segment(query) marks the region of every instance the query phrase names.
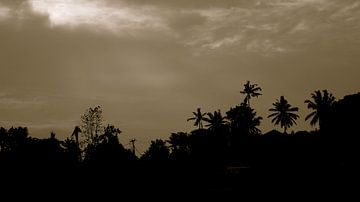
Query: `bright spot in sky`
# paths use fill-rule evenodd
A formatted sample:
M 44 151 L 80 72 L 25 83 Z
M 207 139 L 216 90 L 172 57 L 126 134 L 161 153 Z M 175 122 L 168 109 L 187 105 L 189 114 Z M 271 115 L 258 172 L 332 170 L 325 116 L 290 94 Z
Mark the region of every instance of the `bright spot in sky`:
M 73 27 L 78 26 L 90 26 L 104 29 L 116 32 L 126 28 L 138 29 L 143 28 L 153 28 L 157 29 L 163 27 L 160 19 L 154 16 L 150 15 L 152 9 L 146 8 L 140 8 L 136 9 L 127 7 L 110 7 L 106 5 L 101 1 L 87 0 L 30 0 L 30 5 L 33 11 L 41 14 L 48 15 L 52 26 L 69 26 Z
M 2 7 L 1 3 L 0 6 L 0 20 L 3 18 L 7 18 L 10 14 L 11 9 L 10 11 L 10 9 L 6 7 Z

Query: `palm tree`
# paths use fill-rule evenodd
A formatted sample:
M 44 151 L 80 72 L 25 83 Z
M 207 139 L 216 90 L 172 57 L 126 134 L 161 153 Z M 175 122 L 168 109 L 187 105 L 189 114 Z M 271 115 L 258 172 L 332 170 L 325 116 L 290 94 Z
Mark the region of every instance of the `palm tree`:
M 244 103 L 243 103 L 239 106 L 234 107 L 236 108 L 230 108 L 230 109 L 226 114 L 228 115 L 226 116 L 230 123 L 231 130 L 236 133 L 240 133 L 248 135 L 257 135 L 261 134 L 261 130 L 257 127 L 261 124 L 262 117 L 258 116 L 257 115 L 255 111 L 250 107 Z
M 286 133 L 287 129 L 295 124 L 296 126 L 296 119 L 300 117 L 295 113 L 293 113 L 299 111 L 298 107 L 292 107 L 284 97 L 285 96 L 281 96 L 280 99 L 273 103 L 274 108 L 269 109 L 269 111 L 274 112 L 268 116 L 268 118 L 273 117 L 272 122 L 273 124 L 275 121 L 275 125 L 281 124 L 280 125 L 283 129 L 284 127 L 284 133 Z
M 76 143 L 79 147 L 79 141 L 78 136 L 79 138 L 79 133 L 81 133 L 82 132 L 79 126 L 75 126 L 74 130 L 72 134 L 72 137 L 75 136 Z
M 187 121 L 194 120 L 195 120 L 194 125 L 194 126 L 198 126 L 198 129 L 202 129 L 203 128 L 203 124 L 202 121 L 203 121 L 206 114 L 207 113 L 201 113 L 201 108 L 197 108 L 197 112 L 192 112 L 194 116 L 195 117 L 188 118 Z
M 214 113 L 207 113 L 208 117 L 207 119 L 205 116 L 204 120 L 210 124 L 205 125 L 211 130 L 216 130 L 220 128 L 226 124 L 226 118 L 222 116 L 222 115 L 219 109 L 218 111 L 214 111 Z
M 262 95 L 262 94 L 258 92 L 263 90 L 259 87 L 258 88 L 258 84 L 250 84 L 250 81 L 246 81 L 248 82 L 244 84 L 244 90 L 239 92 L 242 94 L 245 94 L 246 96 L 244 100 L 244 103 L 248 105 L 249 107 L 250 105 L 250 99 L 253 97 L 257 97 L 261 95 Z
M 309 100 L 305 100 L 306 105 L 307 103 L 307 108 L 313 110 L 305 119 L 306 121 L 311 118 L 312 118 L 310 122 L 311 126 L 313 126 L 319 123 L 320 130 L 324 125 L 334 103 L 336 98 L 329 92 L 327 90 L 323 90 L 321 94 L 321 90 L 316 90 L 318 91 L 314 91 L 311 95 L 311 97 L 313 101 Z

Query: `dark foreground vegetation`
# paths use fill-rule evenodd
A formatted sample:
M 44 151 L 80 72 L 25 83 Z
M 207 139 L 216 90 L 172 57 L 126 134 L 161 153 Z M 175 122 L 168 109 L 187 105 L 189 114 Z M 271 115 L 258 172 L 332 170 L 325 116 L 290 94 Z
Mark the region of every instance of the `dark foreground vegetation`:
M 347 171 L 359 168 L 359 144 L 358 140 L 360 119 L 360 93 L 346 96 L 338 101 L 327 91 L 315 91 L 306 102 L 312 111 L 306 118 L 313 126 L 318 125 L 319 129 L 310 132 L 306 131 L 288 132 L 289 128 L 300 118 L 297 114 L 298 108 L 291 106 L 283 96 L 276 100 L 269 112 L 269 116 L 275 125 L 279 125 L 284 129 L 283 133 L 275 130 L 263 134 L 258 128 L 263 118 L 258 116 L 250 104 L 251 98 L 260 96 L 261 88 L 248 82 L 241 93 L 245 95 L 244 101 L 223 114 L 218 110 L 211 113 L 203 113 L 199 107 L 187 121 L 193 121 L 196 129 L 189 133 L 183 132 L 172 133 L 167 140 L 154 139 L 146 152 L 140 156 L 135 155 L 135 148 L 126 150 L 117 138 L 122 132 L 112 125 L 102 126 L 102 114 L 101 107 L 89 108 L 81 117 L 82 125 L 74 128 L 73 134 L 63 141 L 57 139 L 55 134 L 51 133 L 49 138 L 43 139 L 34 138 L 29 135 L 27 128 L 19 127 L 6 129 L 0 127 L 0 166 L 2 180 L 8 179 L 17 186 L 31 187 L 33 182 L 39 182 L 50 189 L 55 185 L 62 185 L 70 192 L 76 193 L 80 186 L 95 194 L 99 194 L 99 188 L 104 189 L 122 187 L 121 191 L 155 190 L 159 192 L 173 192 L 178 194 L 190 192 L 219 192 L 261 186 L 256 179 L 266 176 L 279 180 L 277 173 L 290 173 L 288 180 L 301 179 L 303 174 L 315 176 L 328 175 L 333 180 Z M 258 173 L 254 174 L 255 169 Z

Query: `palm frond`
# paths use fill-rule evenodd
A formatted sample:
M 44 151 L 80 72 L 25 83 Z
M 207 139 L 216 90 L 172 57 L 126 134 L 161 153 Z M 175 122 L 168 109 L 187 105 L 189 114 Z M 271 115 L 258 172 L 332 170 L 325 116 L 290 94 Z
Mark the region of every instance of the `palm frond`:
M 314 115 L 318 112 L 314 111 L 305 117 L 305 121 L 306 121 L 310 118 L 314 116 Z

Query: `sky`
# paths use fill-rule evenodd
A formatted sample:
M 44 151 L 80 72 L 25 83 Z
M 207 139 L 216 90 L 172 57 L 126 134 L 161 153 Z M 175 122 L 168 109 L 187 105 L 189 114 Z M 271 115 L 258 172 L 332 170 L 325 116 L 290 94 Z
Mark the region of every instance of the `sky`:
M 190 131 L 195 127 L 185 120 L 199 107 L 206 113 L 219 109 L 224 113 L 231 107 L 243 102 L 244 96 L 239 93 L 248 79 L 263 88 L 263 95 L 251 101 L 258 114 L 264 118 L 260 128 L 265 132 L 275 127 L 267 117 L 274 101 L 283 95 L 291 104 L 300 108 L 299 114 L 301 118 L 292 130 L 311 130 L 304 118 L 309 112 L 304 102 L 314 90 L 328 89 L 338 98 L 360 91 L 360 0 L 184 0 L 180 1 L 158 0 L 0 0 L 0 125 L 5 127 L 16 126 L 27 126 L 34 137 L 48 137 L 51 130 L 61 139 L 69 137 L 75 125 L 80 125 L 80 117 L 88 107 L 103 106 L 104 124 L 113 124 L 122 130 L 121 139 L 123 143 L 134 137 L 145 144 L 156 138 L 166 139 L 171 132 Z

